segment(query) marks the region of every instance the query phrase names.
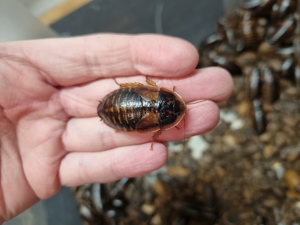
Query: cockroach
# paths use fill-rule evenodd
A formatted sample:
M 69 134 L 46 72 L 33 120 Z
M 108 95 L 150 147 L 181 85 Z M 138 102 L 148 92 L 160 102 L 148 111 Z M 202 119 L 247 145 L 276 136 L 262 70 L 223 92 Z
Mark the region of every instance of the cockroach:
M 218 54 L 216 51 L 213 50 L 209 52 L 208 56 L 211 60 L 214 66 L 218 66 L 223 68 L 230 72 L 233 75 L 241 75 L 242 73 L 241 69 L 233 60 L 228 57 L 223 56 Z
M 285 59 L 284 59 L 280 67 L 280 73 L 282 77 L 287 78 L 291 78 L 294 70 L 295 64 L 294 60 L 292 60 L 294 59 L 290 57 Z
M 239 33 L 242 39 L 245 46 L 246 47 L 254 47 L 257 43 L 259 40 L 257 32 L 257 19 L 250 10 L 244 12 L 238 28 Z
M 279 43 L 285 40 L 293 34 L 296 28 L 297 22 L 293 14 L 292 16 L 288 16 L 280 25 L 274 33 L 266 37 L 267 42 L 272 45 Z
M 261 102 L 259 99 L 256 99 L 252 101 L 252 119 L 255 129 L 259 135 L 265 132 L 266 128 L 266 121 L 265 114 L 263 110 Z
M 294 81 L 297 88 L 300 88 L 300 64 L 298 61 L 295 66 L 294 73 Z
M 228 13 L 217 21 L 217 25 L 218 33 L 221 34 L 230 46 L 238 51 L 240 51 L 243 47 L 241 42 L 238 37 L 238 22 L 240 19 L 240 10 L 236 10 Z
M 252 69 L 249 76 L 248 84 L 249 96 L 250 100 L 253 100 L 260 97 L 261 87 L 261 76 L 260 69 L 256 67 Z
M 284 18 L 286 16 L 293 13 L 297 10 L 297 1 L 291 0 L 277 0 L 277 2 L 273 5 L 271 14 L 271 18 L 274 20 L 280 20 Z
M 148 85 L 146 85 L 139 83 L 130 83 L 118 84 L 120 88 L 108 94 L 100 103 L 97 109 L 98 115 L 104 122 L 106 124 L 116 130 L 135 131 L 141 133 L 155 132 L 152 138 L 151 151 L 153 148 L 153 143 L 155 139 L 157 139 L 164 129 L 165 130 L 170 129 L 178 125 L 184 117 L 186 112 L 186 104 L 182 97 L 177 92 L 176 94 L 174 86 L 172 91 L 163 87 L 159 88 L 156 83 L 146 77 L 146 81 Z
M 280 87 L 278 78 L 272 68 L 268 66 L 264 66 L 261 70 L 262 90 L 262 96 L 264 100 L 270 103 L 274 103 L 278 98 L 279 100 L 280 92 Z

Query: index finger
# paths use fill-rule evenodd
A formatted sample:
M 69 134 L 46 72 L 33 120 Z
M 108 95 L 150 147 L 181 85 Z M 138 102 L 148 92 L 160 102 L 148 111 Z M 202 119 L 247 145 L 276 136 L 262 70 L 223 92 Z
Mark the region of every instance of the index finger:
M 194 71 L 194 72 L 189 75 L 181 78 L 173 79 L 156 78 L 152 80 L 156 83 L 158 87 L 164 87 L 170 89 L 174 87 L 176 92 L 184 99 L 186 103 L 202 100 L 223 101 L 229 97 L 233 89 L 233 82 L 230 74 L 222 68 L 212 67 Z M 102 99 L 110 92 L 119 88 L 113 79 L 104 79 L 79 86 L 64 88 L 60 90 L 60 103 L 69 116 L 76 117 L 97 117 L 97 106 Z M 145 76 L 131 76 L 133 77 L 117 78 L 118 83 L 139 82 L 145 84 Z
M 93 35 L 73 38 L 67 38 L 29 41 L 23 42 L 7 43 L 11 49 L 23 49 L 19 54 L 25 54 L 26 58 L 29 62 L 40 70 L 40 75 L 49 83 L 54 86 L 70 86 L 93 81 L 102 78 L 113 77 L 117 76 L 144 75 L 172 77 L 181 76 L 190 73 L 196 67 L 198 60 L 198 54 L 196 49 L 188 42 L 178 38 L 159 35 L 126 35 L 104 34 Z

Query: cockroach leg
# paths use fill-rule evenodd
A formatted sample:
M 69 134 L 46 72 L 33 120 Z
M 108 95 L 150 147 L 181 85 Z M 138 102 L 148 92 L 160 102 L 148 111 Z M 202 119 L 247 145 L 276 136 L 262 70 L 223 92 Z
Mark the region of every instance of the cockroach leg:
M 145 86 L 143 84 L 139 83 L 135 82 L 137 83 L 126 83 L 120 84 L 120 87 L 123 88 L 128 87 L 135 88 L 141 86 Z
M 175 93 L 176 86 L 173 86 L 173 90 Z
M 152 141 L 150 150 L 153 150 L 153 144 L 154 142 L 159 136 L 162 132 L 162 130 L 158 130 L 152 137 Z
M 156 83 L 152 80 L 150 78 L 146 77 L 146 81 L 149 85 L 157 87 Z
M 181 129 L 177 126 L 174 127 L 178 130 L 179 130 Z
M 120 86 L 122 85 L 118 83 L 115 78 L 113 78 L 115 82 L 118 86 Z
M 145 86 L 142 84 L 137 82 L 131 83 L 123 83 L 121 84 L 117 82 L 115 78 L 113 78 L 116 84 L 122 88 L 129 87 L 135 88 L 136 87 L 141 86 Z

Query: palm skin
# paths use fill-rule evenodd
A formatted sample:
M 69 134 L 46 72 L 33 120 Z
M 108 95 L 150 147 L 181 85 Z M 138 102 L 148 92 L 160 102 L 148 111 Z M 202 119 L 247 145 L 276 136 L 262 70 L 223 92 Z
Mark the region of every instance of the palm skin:
M 150 152 L 151 134 L 116 132 L 102 122 L 97 115 L 97 106 L 106 94 L 118 87 L 112 78 L 117 78 L 119 83 L 130 82 L 138 82 L 145 83 L 145 75 L 150 76 L 158 85 L 171 89 L 176 85 L 176 90 L 187 103 L 201 99 L 209 100 L 188 106 L 186 120 L 186 137 L 208 131 L 214 127 L 218 121 L 219 115 L 218 108 L 214 102 L 225 100 L 231 93 L 233 85 L 231 77 L 226 71 L 216 68 L 210 68 L 194 71 L 198 58 L 197 50 L 188 43 L 180 39 L 156 35 L 142 35 L 134 36 L 104 34 L 76 38 L 40 40 L 9 43 L 0 43 L 0 155 L 1 159 L 0 170 L 0 222 L 8 220 L 20 213 L 41 199 L 45 199 L 57 193 L 62 185 L 71 186 L 89 183 L 114 181 L 122 177 L 132 177 L 141 175 L 159 168 L 167 161 L 167 147 L 160 142 L 182 139 L 183 129 L 173 129 L 163 132 L 154 144 L 154 149 Z

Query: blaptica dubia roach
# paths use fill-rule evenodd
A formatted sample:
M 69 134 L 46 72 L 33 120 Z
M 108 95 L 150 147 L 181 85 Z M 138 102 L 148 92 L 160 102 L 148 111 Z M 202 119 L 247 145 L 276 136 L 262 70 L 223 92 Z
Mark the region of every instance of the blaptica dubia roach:
M 153 81 L 146 77 L 146 81 L 148 85 L 146 85 L 139 83 L 130 83 L 118 84 L 120 88 L 109 93 L 100 103 L 97 109 L 99 117 L 104 121 L 104 123 L 116 130 L 135 131 L 141 133 L 155 132 L 152 138 L 151 150 L 153 148 L 153 142 L 163 131 L 174 127 L 179 124 L 182 119 L 184 118 L 186 110 L 186 104 L 180 95 L 175 92 L 175 87 L 171 90 L 161 87 L 160 89 Z

